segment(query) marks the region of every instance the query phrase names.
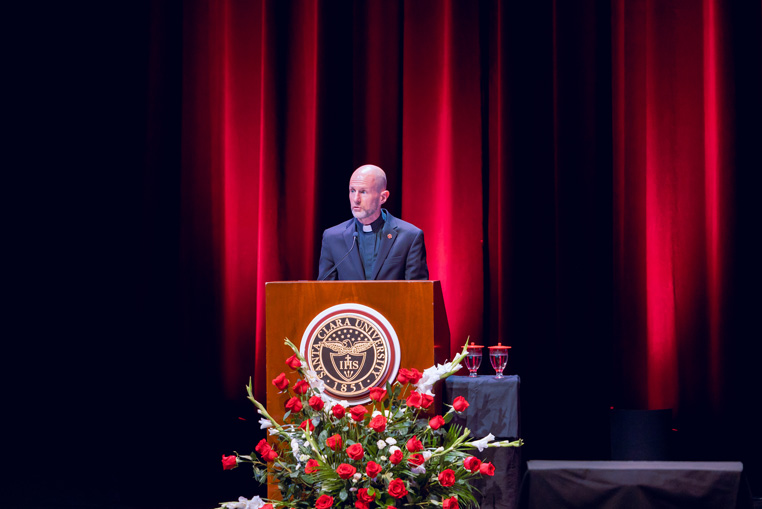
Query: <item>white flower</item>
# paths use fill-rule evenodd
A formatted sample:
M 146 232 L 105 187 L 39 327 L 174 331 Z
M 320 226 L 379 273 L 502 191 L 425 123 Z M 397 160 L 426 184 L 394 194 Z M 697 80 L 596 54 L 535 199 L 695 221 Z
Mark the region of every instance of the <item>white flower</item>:
M 382 455 L 383 456 L 378 457 L 383 461 L 386 461 L 387 459 L 387 457 Z
M 418 393 L 434 396 L 432 389 L 435 383 L 441 379 L 445 375 L 456 369 L 460 369 L 460 364 L 454 365 L 450 362 L 438 365 L 425 369 L 419 382 L 415 384 L 416 390 Z
M 422 455 L 425 461 L 428 461 L 431 457 L 433 453 L 430 451 L 427 450 L 422 452 Z
M 265 502 L 258 496 L 254 496 L 248 503 L 246 509 L 258 509 L 264 506 Z
M 271 435 L 277 435 L 279 432 L 277 428 L 272 427 L 268 429 L 268 433 Z
M 487 444 L 493 441 L 495 437 L 491 432 L 487 436 L 481 439 L 471 442 L 471 445 L 477 448 L 481 452 L 489 446 Z
M 380 450 L 386 447 L 387 443 L 383 440 L 379 440 L 377 443 L 378 449 Z
M 306 454 L 303 454 L 299 456 L 299 461 L 305 463 L 311 458 L 310 455 Z
M 385 440 L 387 444 L 392 445 L 394 445 L 398 442 L 392 437 L 387 437 Z
M 239 497 L 238 502 L 233 502 L 222 504 L 228 509 L 259 509 L 265 505 L 264 501 L 258 496 L 256 496 L 249 500 L 243 497 Z
M 299 455 L 299 451 L 300 445 L 299 441 L 295 438 L 291 440 L 290 444 L 292 449 L 292 453 L 294 457 L 298 457 Z
M 266 429 L 272 427 L 272 422 L 268 419 L 264 418 L 260 418 L 262 419 L 259 419 L 260 429 Z
M 316 371 L 312 370 L 305 369 L 304 373 L 307 381 L 313 389 L 315 389 L 322 393 L 324 392 L 325 386 L 324 382 L 318 377 Z
M 357 481 L 361 480 L 362 476 L 362 474 L 358 472 L 353 475 L 353 482 L 357 482 Z
M 443 450 L 445 449 L 441 446 L 439 447 L 433 451 L 435 452 L 433 453 L 437 453 L 445 451 Z
M 330 411 L 333 406 L 337 404 L 341 404 L 344 408 L 348 408 L 351 404 L 346 400 L 338 400 L 331 397 L 321 390 L 318 396 L 322 399 L 326 406 L 326 411 Z
M 426 473 L 426 469 L 424 465 L 423 464 L 418 466 L 413 466 L 410 471 L 414 474 L 424 474 Z
M 381 413 L 381 412 L 377 410 L 374 410 L 371 415 L 371 417 L 375 417 L 382 414 Z
M 400 450 L 400 448 L 396 446 L 391 446 L 388 451 L 390 455 L 397 451 L 398 450 Z

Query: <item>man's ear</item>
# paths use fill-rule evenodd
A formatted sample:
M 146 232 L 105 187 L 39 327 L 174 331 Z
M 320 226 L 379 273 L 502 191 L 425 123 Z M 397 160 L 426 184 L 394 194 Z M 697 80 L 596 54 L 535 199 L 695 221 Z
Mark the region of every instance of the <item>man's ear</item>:
M 381 202 L 382 204 L 386 202 L 390 194 L 388 190 L 385 190 L 380 193 Z

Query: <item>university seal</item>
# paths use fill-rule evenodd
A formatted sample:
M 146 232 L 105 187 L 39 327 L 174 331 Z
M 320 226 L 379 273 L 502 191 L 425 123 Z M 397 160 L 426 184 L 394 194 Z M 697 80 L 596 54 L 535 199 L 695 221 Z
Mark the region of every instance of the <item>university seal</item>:
M 396 377 L 400 360 L 400 348 L 396 334 L 390 323 L 382 315 L 372 308 L 358 304 L 341 304 L 327 309 L 318 314 L 309 325 L 303 335 L 300 350 L 308 364 L 308 368 L 316 372 L 318 377 L 325 383 L 325 394 L 336 400 L 348 400 L 352 405 L 369 402 L 369 389 L 373 387 L 383 387 L 387 381 Z

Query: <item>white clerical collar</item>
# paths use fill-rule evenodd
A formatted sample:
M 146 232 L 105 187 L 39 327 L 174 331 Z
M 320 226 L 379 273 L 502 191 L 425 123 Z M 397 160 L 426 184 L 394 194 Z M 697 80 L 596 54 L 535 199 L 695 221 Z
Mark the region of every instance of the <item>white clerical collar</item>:
M 369 224 L 363 224 L 363 232 L 372 232 L 373 230 L 371 225 Z

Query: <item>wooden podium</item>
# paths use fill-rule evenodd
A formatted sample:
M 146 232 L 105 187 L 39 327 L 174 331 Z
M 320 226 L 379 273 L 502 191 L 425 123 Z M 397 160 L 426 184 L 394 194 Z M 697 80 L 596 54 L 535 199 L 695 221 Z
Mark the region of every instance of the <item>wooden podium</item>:
M 443 363 L 449 358 L 450 334 L 440 285 L 440 281 L 334 281 L 326 282 L 301 281 L 297 282 L 266 282 L 266 364 L 267 394 L 266 407 L 273 418 L 282 424 L 285 411 L 286 394 L 281 394 L 271 381 L 282 372 L 286 373 L 292 387 L 296 376 L 284 361 L 294 353 L 283 341 L 287 338 L 298 347 L 301 343 L 306 330 L 316 318 L 331 307 L 343 304 L 355 304 L 371 308 L 385 319 L 394 330 L 399 341 L 400 367 L 417 369 L 421 371 L 438 363 Z M 275 484 L 268 484 L 268 497 L 279 500 L 280 494 Z
M 280 422 L 285 412 L 284 406 L 286 399 L 270 382 L 282 372 L 291 373 L 284 361 L 293 353 L 283 340 L 287 338 L 299 347 L 303 334 L 312 320 L 324 310 L 338 304 L 354 303 L 372 308 L 384 316 L 395 330 L 400 344 L 401 360 L 400 367 L 424 369 L 449 358 L 450 333 L 439 281 L 381 281 L 327 282 L 302 281 L 298 282 L 266 282 L 266 376 L 268 381 L 266 406 L 273 417 Z

